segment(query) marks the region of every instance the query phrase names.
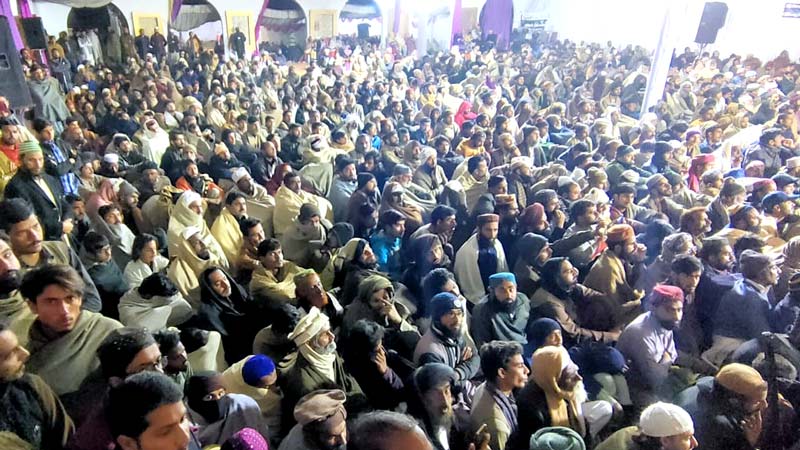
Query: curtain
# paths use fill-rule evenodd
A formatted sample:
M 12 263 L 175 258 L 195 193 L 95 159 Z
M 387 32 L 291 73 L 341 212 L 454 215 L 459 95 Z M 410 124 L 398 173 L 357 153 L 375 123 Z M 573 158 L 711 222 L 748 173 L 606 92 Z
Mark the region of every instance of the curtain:
M 256 52 L 258 52 L 258 44 L 260 43 L 261 25 L 262 18 L 264 15 L 269 5 L 270 0 L 264 0 L 258 16 L 256 17 L 255 34 Z
M 497 48 L 500 50 L 505 50 L 510 40 L 513 22 L 513 0 L 488 0 L 483 9 L 481 23 L 482 33 L 484 37 L 491 33 L 497 34 Z
M 394 15 L 393 32 L 396 38 L 400 30 L 401 14 L 401 0 L 396 0 L 394 10 Z
M 172 21 L 171 27 L 177 31 L 186 32 L 197 28 L 204 24 L 221 20 L 215 9 L 209 4 L 201 5 L 183 5 L 177 18 Z
M 29 18 L 33 17 L 30 7 L 30 5 L 28 0 L 18 0 L 18 5 L 19 13 L 22 18 Z
M 456 35 L 462 33 L 462 14 L 463 16 L 462 7 L 462 0 L 455 0 L 455 3 L 453 11 L 453 16 L 451 36 L 451 46 L 454 44 Z
M 170 0 L 171 6 L 171 15 L 170 20 L 173 22 L 177 20 L 182 4 L 182 0 Z
M 5 16 L 8 22 L 10 30 L 16 49 L 19 50 L 23 48 L 24 46 L 13 12 L 10 5 L 10 0 L 0 0 L 0 16 Z

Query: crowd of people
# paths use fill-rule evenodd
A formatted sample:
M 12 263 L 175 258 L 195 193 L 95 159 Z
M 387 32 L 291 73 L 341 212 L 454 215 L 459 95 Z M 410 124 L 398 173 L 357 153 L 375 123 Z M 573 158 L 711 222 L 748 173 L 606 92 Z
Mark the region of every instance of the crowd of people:
M 416 55 L 412 42 L 393 40 L 384 48 L 351 37 L 309 42 L 303 63 L 286 63 L 267 51 L 248 57 L 173 50 L 144 40 L 125 34 L 121 59 L 109 45 L 91 59 L 68 44 L 50 48 L 49 66 L 23 57 L 35 106 L 26 110 L 0 97 L 0 189 L 0 448 L 164 450 L 193 448 L 308 450 L 370 449 L 541 450 L 725 450 L 784 449 L 796 445 L 800 324 L 800 215 L 795 214 L 800 166 L 798 65 L 785 52 L 773 60 L 692 52 L 675 53 L 662 101 L 640 114 L 651 62 L 643 48 L 559 41 L 542 36 L 515 40 L 510 51 L 500 51 L 470 33 L 456 52 Z

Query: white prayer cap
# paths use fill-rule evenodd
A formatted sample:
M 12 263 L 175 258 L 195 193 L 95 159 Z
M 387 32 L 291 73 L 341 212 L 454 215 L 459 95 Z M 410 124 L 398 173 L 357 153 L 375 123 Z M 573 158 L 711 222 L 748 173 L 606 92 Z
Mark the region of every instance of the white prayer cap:
M 626 181 L 634 184 L 638 184 L 640 180 L 640 176 L 639 173 L 633 170 L 624 170 L 620 176 L 620 178 L 624 181 Z
M 179 204 L 187 208 L 196 201 L 201 201 L 202 197 L 198 193 L 191 191 L 186 191 L 179 197 L 178 204 Z
M 436 150 L 431 147 L 425 146 L 427 147 L 423 147 L 420 153 L 420 160 L 422 161 L 426 161 L 430 158 L 436 156 L 437 156 L 437 154 Z
M 587 193 L 584 197 L 584 199 L 591 201 L 597 205 L 605 204 L 609 203 L 610 199 L 606 193 L 600 189 L 593 186 Z
M 647 407 L 641 414 L 640 419 L 639 428 L 644 435 L 657 438 L 673 436 L 685 433 L 694 433 L 694 428 L 691 416 L 683 409 L 676 405 L 662 402 L 658 402 Z
M 800 157 L 794 157 L 787 159 L 786 164 L 788 169 L 789 168 L 794 168 L 800 166 Z
M 299 347 L 308 342 L 315 337 L 322 331 L 330 329 L 330 323 L 328 317 L 321 313 L 319 309 L 315 307 L 311 307 L 309 311 L 298 323 L 292 332 L 287 336 Z
M 247 170 L 243 167 L 239 167 L 237 168 L 232 170 L 231 173 L 231 177 L 234 182 L 238 183 L 239 180 L 248 176 L 249 174 Z
M 200 233 L 201 231 L 198 227 L 192 226 L 187 226 L 181 233 L 182 238 L 186 240 L 187 240 L 193 236 Z
M 118 164 L 119 162 L 119 155 L 115 153 L 106 153 L 103 158 L 103 161 L 110 164 Z

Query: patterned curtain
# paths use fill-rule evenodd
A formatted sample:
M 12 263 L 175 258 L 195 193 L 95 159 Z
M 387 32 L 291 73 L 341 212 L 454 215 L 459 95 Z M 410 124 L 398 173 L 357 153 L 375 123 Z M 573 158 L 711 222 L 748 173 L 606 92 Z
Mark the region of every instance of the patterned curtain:
M 268 7 L 270 0 L 264 0 L 258 16 L 255 21 L 256 25 L 255 26 L 255 35 L 256 53 L 258 50 L 258 45 L 260 42 L 261 26 L 262 18 L 265 12 Z

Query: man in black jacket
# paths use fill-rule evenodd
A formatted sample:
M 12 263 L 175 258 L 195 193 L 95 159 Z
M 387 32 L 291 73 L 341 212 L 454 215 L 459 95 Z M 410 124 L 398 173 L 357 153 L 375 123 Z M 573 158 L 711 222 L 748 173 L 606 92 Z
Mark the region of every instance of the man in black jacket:
M 28 141 L 21 144 L 19 153 L 21 165 L 19 170 L 9 182 L 5 189 L 5 198 L 20 198 L 25 200 L 32 206 L 44 229 L 44 240 L 59 240 L 64 233 L 70 233 L 72 229 L 72 211 L 70 205 L 65 200 L 60 181 L 44 172 L 45 162 L 42 147 L 35 141 Z

